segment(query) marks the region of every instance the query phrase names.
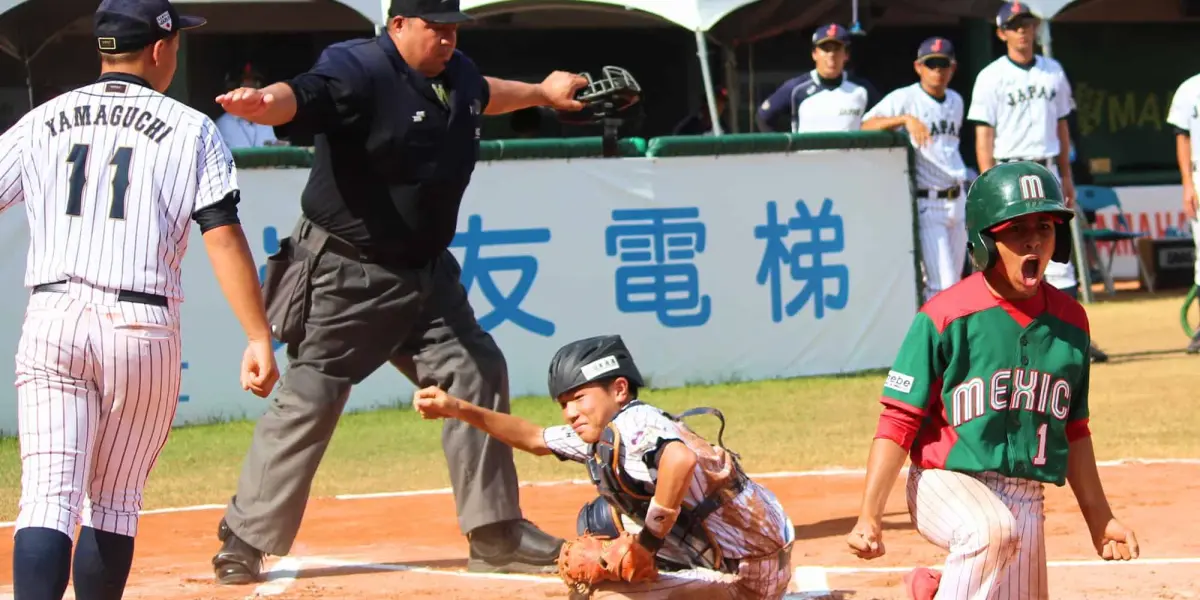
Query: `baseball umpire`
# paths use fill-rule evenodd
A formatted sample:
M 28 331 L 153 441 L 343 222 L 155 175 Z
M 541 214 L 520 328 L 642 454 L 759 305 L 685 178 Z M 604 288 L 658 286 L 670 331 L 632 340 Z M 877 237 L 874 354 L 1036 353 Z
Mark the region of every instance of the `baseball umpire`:
M 485 77 L 468 57 L 456 49 L 458 24 L 472 18 L 460 11 L 458 0 L 392 0 L 386 30 L 375 38 L 349 41 L 327 47 L 311 71 L 262 89 L 242 88 L 216 98 L 227 111 L 257 123 L 313 133 L 315 141 L 314 165 L 301 199 L 302 216 L 278 253 L 269 258 L 263 291 L 274 335 L 287 345 L 289 364 L 274 401 L 258 422 L 237 489 L 217 530 L 223 545 L 212 561 L 219 583 L 247 583 L 259 578 L 264 555 L 287 555 L 299 529 L 314 476 L 352 387 L 389 361 L 419 386 L 437 385 L 477 405 L 501 412 L 510 410 L 506 361 L 492 337 L 479 327 L 460 280 L 461 268 L 447 247 L 455 234 L 460 203 L 477 161 L 482 114 L 502 114 L 536 105 L 577 112 L 584 107 L 574 95 L 589 82 L 580 75 L 554 71 L 538 85 Z M 448 422 L 443 430 L 443 445 L 449 467 L 460 526 L 470 542 L 469 570 L 477 571 L 552 572 L 563 540 L 546 534 L 522 518 L 512 449 L 463 423 Z

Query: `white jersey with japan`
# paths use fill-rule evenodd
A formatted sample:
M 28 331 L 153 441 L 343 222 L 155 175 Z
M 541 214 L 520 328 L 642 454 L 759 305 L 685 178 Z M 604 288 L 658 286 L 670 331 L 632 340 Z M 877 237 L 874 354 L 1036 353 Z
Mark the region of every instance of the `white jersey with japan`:
M 1200 161 L 1200 105 L 1200 75 L 1194 75 L 1183 82 L 1176 90 L 1171 101 L 1166 121 L 1181 133 L 1187 134 L 1191 139 L 1191 170 L 1195 172 Z
M 758 113 L 759 128 L 764 131 L 780 131 L 785 115 L 790 117 L 790 129 L 792 133 L 855 131 L 861 130 L 862 117 L 877 99 L 874 89 L 866 82 L 845 73 L 831 81 L 822 79 L 815 70 L 784 82 L 760 107 Z
M 985 124 L 995 128 L 994 157 L 997 161 L 1013 159 L 1054 159 L 1061 151 L 1058 134 L 1058 121 L 1068 116 L 1072 109 L 1072 91 L 1064 71 L 1058 61 L 1042 56 L 1036 56 L 1033 63 L 1026 66 L 1018 65 L 1006 56 L 1002 56 L 983 69 L 975 81 L 967 120 Z
M 895 90 L 887 95 L 864 116 L 864 121 L 874 118 L 913 115 L 929 129 L 930 141 L 926 146 L 917 148 L 916 159 L 916 183 L 921 189 L 944 190 L 961 185 L 966 177 L 966 168 L 960 150 L 960 135 L 964 113 L 964 104 L 960 95 L 953 90 L 947 90 L 944 98 L 938 99 L 928 94 L 918 82 Z

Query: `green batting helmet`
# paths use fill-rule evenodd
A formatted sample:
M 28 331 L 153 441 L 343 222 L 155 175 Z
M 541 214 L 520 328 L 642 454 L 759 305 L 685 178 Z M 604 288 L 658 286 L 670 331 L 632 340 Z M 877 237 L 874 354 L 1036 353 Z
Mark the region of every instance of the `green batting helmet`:
M 1062 222 L 1056 227 L 1056 244 L 1051 260 L 1065 264 L 1070 261 L 1072 245 L 1069 222 L 1075 213 L 1066 206 L 1057 177 L 1046 167 L 1034 162 L 1015 162 L 996 165 L 978 177 L 972 184 L 967 194 L 966 207 L 966 224 L 970 256 L 975 269 L 982 271 L 992 267 L 997 259 L 995 243 L 991 230 L 996 225 L 1024 215 L 1039 213 L 1049 213 L 1061 218 Z

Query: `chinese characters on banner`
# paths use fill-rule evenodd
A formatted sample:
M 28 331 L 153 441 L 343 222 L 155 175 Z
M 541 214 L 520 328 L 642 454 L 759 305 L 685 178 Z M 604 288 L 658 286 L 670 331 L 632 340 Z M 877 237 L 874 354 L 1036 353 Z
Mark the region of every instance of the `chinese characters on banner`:
M 708 323 L 712 308 L 710 296 L 700 294 L 698 269 L 692 261 L 697 254 L 704 251 L 706 243 L 705 225 L 699 219 L 699 208 L 638 209 L 614 210 L 611 217 L 615 223 L 606 228 L 605 249 L 607 256 L 617 256 L 623 265 L 616 269 L 616 302 L 618 310 L 624 313 L 652 312 L 665 327 L 693 327 Z
M 766 223 L 754 228 L 755 239 L 765 240 L 766 246 L 756 279 L 759 285 L 769 284 L 771 303 L 771 317 L 774 322 L 781 322 L 785 311 L 788 318 L 794 316 L 811 301 L 815 318 L 824 319 L 826 309 L 842 310 L 846 307 L 849 295 L 849 269 L 844 265 L 824 263 L 826 255 L 843 252 L 845 245 L 842 217 L 833 213 L 833 201 L 827 198 L 823 202 L 819 213 L 814 217 L 804 200 L 795 202 L 796 214 L 784 223 L 779 223 L 776 202 L 771 201 L 766 204 Z M 802 283 L 801 290 L 783 306 L 783 275 L 785 267 L 791 280 Z M 829 280 L 836 284 L 836 293 L 825 293 Z M 800 233 L 789 247 L 785 242 L 794 231 Z
M 707 249 L 707 230 L 697 207 L 613 209 L 612 222 L 605 230 L 604 254 L 617 258 L 620 264 L 615 271 L 615 307 L 625 314 L 652 313 L 662 326 L 672 328 L 695 327 L 708 323 L 715 307 L 710 296 L 701 292 L 700 273 L 694 259 Z M 804 200 L 795 201 L 795 215 L 781 221 L 776 201 L 767 201 L 765 223 L 753 227 L 753 238 L 763 242 L 762 258 L 756 273 L 756 282 L 768 289 L 771 321 L 778 323 L 811 305 L 815 319 L 824 319 L 827 310 L 845 310 L 849 297 L 849 268 L 830 259 L 845 250 L 843 218 L 835 213 L 832 199 L 824 199 L 815 215 Z M 540 263 L 528 247 L 550 242 L 550 228 L 504 229 L 485 230 L 481 215 L 468 215 L 467 230 L 458 232 L 449 247 L 463 249 L 462 282 L 468 294 L 476 284 L 491 308 L 477 319 L 484 330 L 490 331 L 506 321 L 539 336 L 552 337 L 556 329 L 554 322 L 521 307 L 536 282 Z M 267 226 L 263 232 L 263 249 L 270 255 L 280 250 L 277 228 Z M 505 293 L 497 283 L 493 274 L 506 271 L 517 273 L 516 283 Z M 520 245 L 527 248 L 484 253 L 483 248 Z M 788 283 L 801 285 L 785 303 L 785 288 L 796 288 Z M 265 266 L 260 267 L 260 278 L 264 277 Z

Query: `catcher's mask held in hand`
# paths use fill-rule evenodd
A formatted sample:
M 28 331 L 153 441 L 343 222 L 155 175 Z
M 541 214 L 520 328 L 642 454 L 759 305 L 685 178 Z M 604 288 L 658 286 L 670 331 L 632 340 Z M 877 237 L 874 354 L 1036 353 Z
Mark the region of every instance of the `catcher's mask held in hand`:
M 580 74 L 590 82 L 576 93 L 576 99 L 584 104 L 584 108 L 578 111 L 557 111 L 558 118 L 565 123 L 579 125 L 596 124 L 608 118 L 619 118 L 621 114 L 639 102 L 641 97 L 641 89 L 639 84 L 627 70 L 614 66 L 605 66 L 602 70 L 602 77 L 598 79 L 586 72 Z

